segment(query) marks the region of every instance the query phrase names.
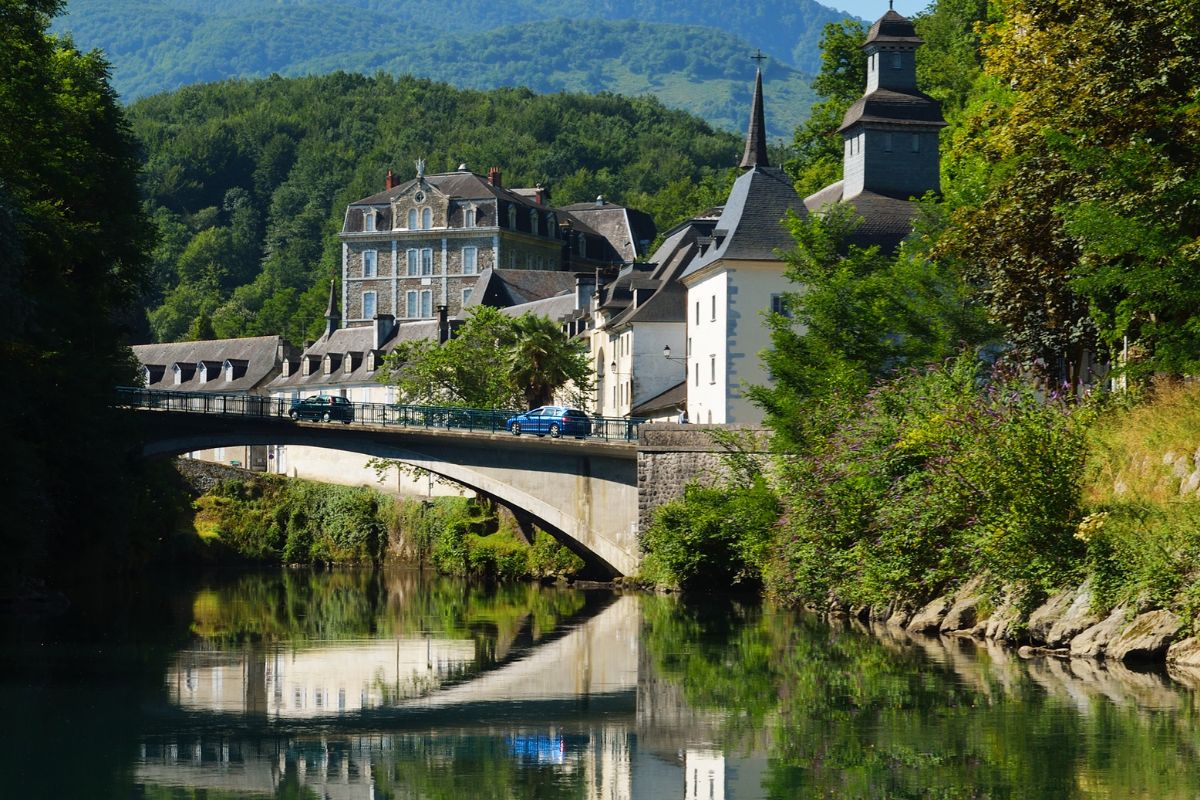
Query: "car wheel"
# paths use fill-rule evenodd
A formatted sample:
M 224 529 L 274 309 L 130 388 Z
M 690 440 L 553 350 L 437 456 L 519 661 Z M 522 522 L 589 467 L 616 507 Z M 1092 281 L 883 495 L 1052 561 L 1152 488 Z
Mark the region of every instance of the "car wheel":
M 327 410 L 322 416 L 322 420 L 325 422 L 330 422 L 331 420 L 331 416 L 330 414 Z
M 559 438 L 560 434 L 560 426 L 556 423 L 552 423 L 549 427 L 548 432 L 551 438 Z
M 510 427 L 511 433 L 515 436 L 519 436 L 521 432 L 521 427 L 519 422 L 513 422 Z
M 300 415 L 297 410 L 291 410 L 289 415 L 292 421 L 300 421 Z

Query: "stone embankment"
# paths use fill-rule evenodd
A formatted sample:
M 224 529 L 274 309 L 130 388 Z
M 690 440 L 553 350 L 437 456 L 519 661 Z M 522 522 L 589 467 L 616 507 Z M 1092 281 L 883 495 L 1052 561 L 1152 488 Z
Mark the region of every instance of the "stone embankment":
M 179 458 L 174 461 L 176 469 L 190 489 L 197 496 L 208 493 L 223 481 L 233 479 L 244 480 L 251 479 L 261 474 L 235 467 L 205 461 L 186 458 Z
M 979 580 L 973 580 L 951 595 L 939 597 L 921 607 L 852 608 L 849 615 L 910 633 L 967 637 L 1018 646 L 1023 654 L 1039 654 L 1071 658 L 1103 659 L 1109 662 L 1165 662 L 1183 667 L 1200 667 L 1200 638 L 1185 635 L 1185 621 L 1167 609 L 1143 610 L 1121 605 L 1102 615 L 1093 611 L 1091 583 L 1056 594 L 1026 616 L 1007 598 L 995 606 Z

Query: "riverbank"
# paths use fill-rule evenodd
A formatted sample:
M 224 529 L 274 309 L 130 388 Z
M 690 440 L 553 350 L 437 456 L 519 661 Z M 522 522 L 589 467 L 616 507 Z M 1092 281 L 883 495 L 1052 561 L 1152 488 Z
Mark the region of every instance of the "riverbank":
M 183 459 L 176 464 L 193 497 L 184 534 L 200 557 L 215 562 L 315 565 L 395 563 L 430 566 L 442 574 L 489 580 L 513 581 L 568 578 L 583 570 L 583 562 L 542 530 L 522 531 L 510 513 L 493 505 L 466 498 L 448 497 L 428 500 L 393 497 L 366 487 L 345 487 L 247 471 L 221 465 Z

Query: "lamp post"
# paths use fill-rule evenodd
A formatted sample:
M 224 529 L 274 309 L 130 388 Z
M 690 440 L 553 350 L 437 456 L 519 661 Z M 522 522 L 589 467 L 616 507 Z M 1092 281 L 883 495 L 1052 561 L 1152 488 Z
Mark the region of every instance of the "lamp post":
M 670 345 L 666 344 L 663 349 L 663 355 L 665 359 L 675 361 L 681 362 L 684 370 L 684 386 L 686 392 L 686 385 L 688 374 L 687 357 L 675 357 L 671 355 L 672 351 Z M 686 407 L 679 413 L 678 422 L 683 423 L 689 422 Z

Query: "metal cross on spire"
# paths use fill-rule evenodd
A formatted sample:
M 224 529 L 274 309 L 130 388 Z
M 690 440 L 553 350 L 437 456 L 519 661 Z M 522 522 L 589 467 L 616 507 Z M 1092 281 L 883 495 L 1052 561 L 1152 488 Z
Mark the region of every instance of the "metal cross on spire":
M 759 48 L 750 58 L 756 61 L 760 69 L 762 61 L 766 60 L 767 56 L 762 53 Z

